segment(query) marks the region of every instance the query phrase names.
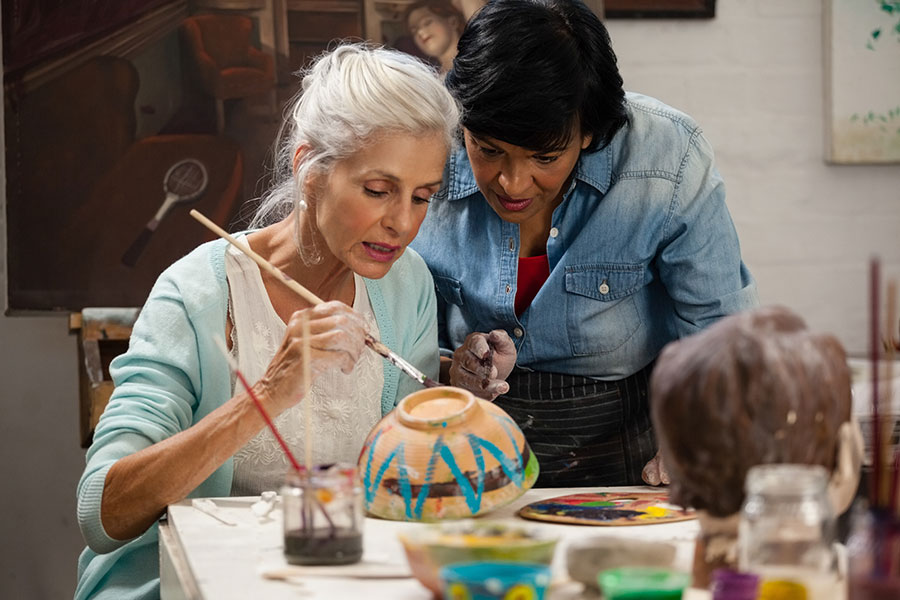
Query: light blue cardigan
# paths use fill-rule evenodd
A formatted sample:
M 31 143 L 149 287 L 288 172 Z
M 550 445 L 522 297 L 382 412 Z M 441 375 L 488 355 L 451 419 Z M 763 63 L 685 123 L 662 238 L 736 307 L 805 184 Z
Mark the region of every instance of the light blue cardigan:
M 78 486 L 78 522 L 88 546 L 79 557 L 76 599 L 97 598 L 124 600 L 159 598 L 158 526 L 154 524 L 146 533 L 128 542 L 111 539 L 103 529 L 99 515 L 106 474 L 115 461 L 188 428 L 231 398 L 231 379 L 228 364 L 214 341 L 214 334 L 224 335 L 228 293 L 224 259 L 227 242 L 218 240 L 202 245 L 167 269 L 158 279 L 133 328 L 128 351 L 112 361 L 110 372 L 116 387 L 95 431 L 93 444 L 87 452 L 87 464 Z M 434 286 L 426 264 L 413 250 L 407 249 L 383 279 L 364 281 L 383 342 L 435 380 L 439 366 Z M 384 360 L 384 385 L 382 393 L 382 415 L 390 411 L 400 399 L 421 386 Z M 232 484 L 233 460 L 229 459 L 191 493 L 189 497 L 229 496 Z

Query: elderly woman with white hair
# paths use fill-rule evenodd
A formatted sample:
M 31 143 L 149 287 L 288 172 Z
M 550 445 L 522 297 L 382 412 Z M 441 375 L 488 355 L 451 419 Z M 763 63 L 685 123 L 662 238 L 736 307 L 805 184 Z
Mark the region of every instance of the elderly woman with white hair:
M 454 139 L 458 117 L 457 106 L 429 66 L 399 52 L 348 43 L 320 57 L 306 73 L 283 130 L 275 167 L 276 183 L 261 201 L 252 228 L 238 238 L 326 302 L 311 306 L 222 240 L 205 243 L 167 269 L 158 279 L 135 325 L 127 353 L 116 358 L 109 369 L 117 387 L 97 427 L 78 489 L 78 520 L 88 546 L 80 557 L 76 598 L 155 598 L 159 596 L 157 520 L 169 504 L 188 497 L 247 495 L 278 488 L 289 466 L 249 395 L 235 382 L 216 338 L 222 338 L 256 394 L 295 452 L 304 447 L 303 403 L 310 402 L 314 424 L 313 460 L 317 463 L 355 461 L 369 429 L 417 384 L 371 352 L 364 352 L 367 331 L 433 378 L 438 376 L 436 306 L 431 275 L 421 258 L 406 247 L 418 232 L 431 198 L 441 187 L 443 166 Z M 302 318 L 308 316 L 312 387 L 304 398 Z

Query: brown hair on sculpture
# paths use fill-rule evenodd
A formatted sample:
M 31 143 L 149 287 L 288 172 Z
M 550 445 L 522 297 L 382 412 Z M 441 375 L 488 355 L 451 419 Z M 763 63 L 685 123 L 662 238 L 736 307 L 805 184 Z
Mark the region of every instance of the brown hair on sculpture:
M 667 345 L 659 357 L 651 378 L 652 420 L 672 482 L 671 501 L 705 511 L 714 517 L 725 517 L 739 511 L 744 499 L 744 479 L 749 468 L 757 464 L 772 463 L 820 464 L 830 471 L 835 467 L 838 428 L 851 417 L 851 383 L 845 352 L 836 337 L 808 332 L 804 320 L 784 307 L 767 307 L 726 317 L 702 332 Z

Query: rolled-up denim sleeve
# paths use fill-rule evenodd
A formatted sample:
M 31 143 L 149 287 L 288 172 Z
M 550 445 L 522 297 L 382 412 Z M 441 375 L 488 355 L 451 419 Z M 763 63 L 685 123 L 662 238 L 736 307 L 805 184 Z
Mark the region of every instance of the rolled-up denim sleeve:
M 661 249 L 657 255 L 657 265 L 662 281 L 674 303 L 674 328 L 679 337 L 690 335 L 725 316 L 758 306 L 759 302 L 755 280 L 742 260 L 737 232 L 725 202 L 725 185 L 714 164 L 712 148 L 698 128 L 693 134 L 682 161 L 674 194 L 670 204 Z

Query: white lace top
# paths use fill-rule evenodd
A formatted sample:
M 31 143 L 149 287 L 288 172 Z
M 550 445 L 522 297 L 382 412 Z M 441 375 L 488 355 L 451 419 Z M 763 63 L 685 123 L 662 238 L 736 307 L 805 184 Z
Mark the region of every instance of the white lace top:
M 373 352 L 365 351 L 361 356 L 353 371 L 348 375 L 337 369 L 324 373 L 314 381 L 309 396 L 274 419 L 275 425 L 298 460 L 303 462 L 305 454 L 304 402 L 312 402 L 313 438 L 312 457 L 314 464 L 346 462 L 355 464 L 366 436 L 381 417 L 381 395 L 384 382 L 381 358 Z M 263 374 L 284 336 L 286 325 L 276 313 L 265 290 L 260 271 L 256 264 L 232 246 L 226 254 L 226 272 L 230 291 L 229 310 L 232 321 L 232 351 L 246 379 L 251 383 L 257 381 Z M 278 490 L 290 465 L 275 437 L 266 428 L 234 455 L 233 495 L 257 495 L 266 490 Z M 363 279 L 354 273 L 355 293 L 353 308 L 364 316 L 371 334 L 378 338 L 378 329 Z

